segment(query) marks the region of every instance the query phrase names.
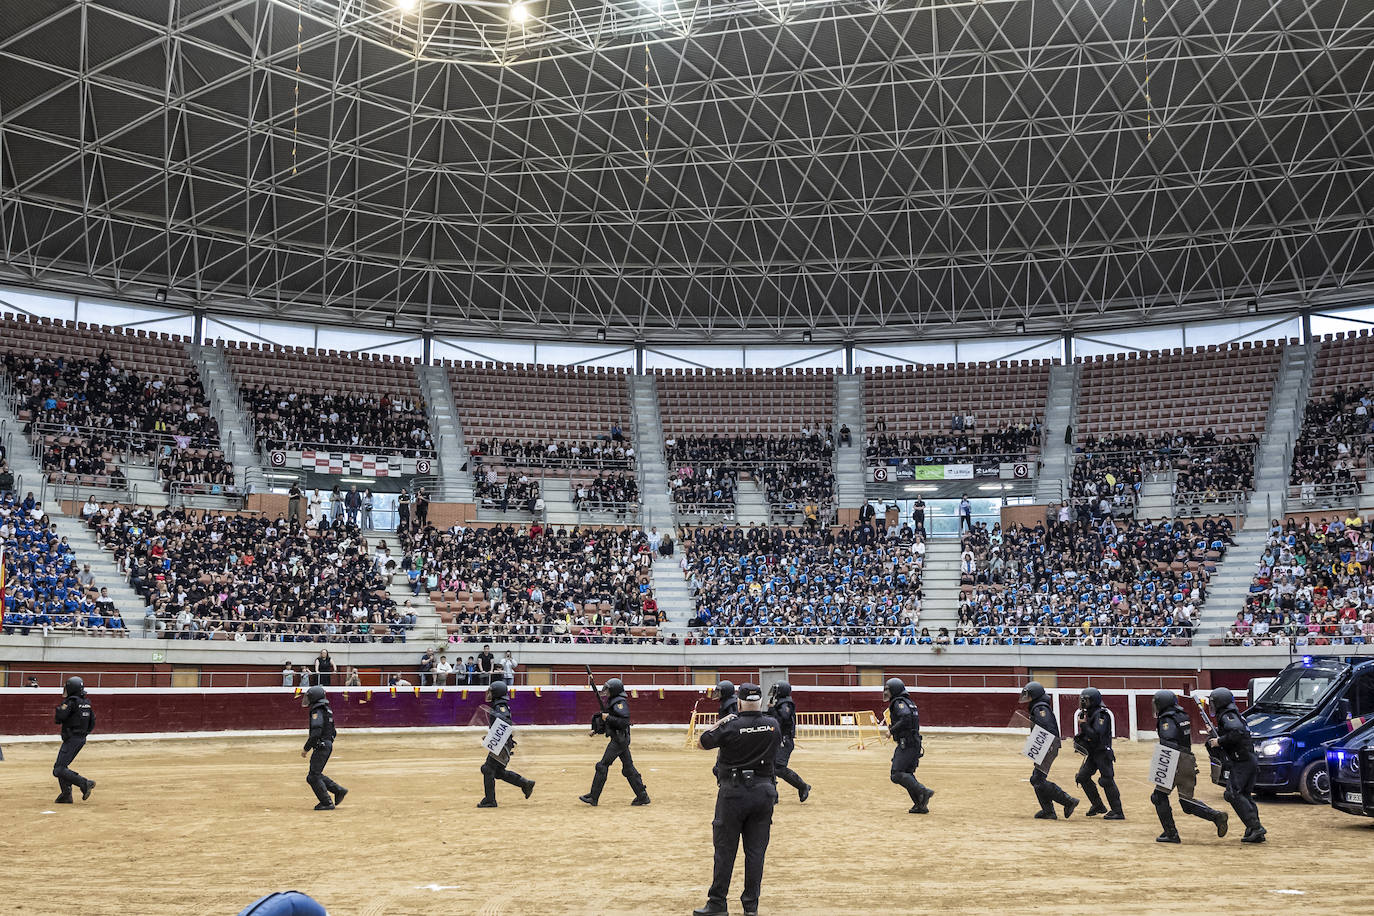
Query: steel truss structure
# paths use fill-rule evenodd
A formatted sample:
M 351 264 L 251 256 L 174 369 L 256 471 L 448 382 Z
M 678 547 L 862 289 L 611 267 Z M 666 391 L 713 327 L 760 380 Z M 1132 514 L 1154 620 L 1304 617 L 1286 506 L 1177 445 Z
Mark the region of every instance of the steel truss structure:
M 524 0 L 519 11 L 491 0 L 28 0 L 4 4 L 0 39 L 0 280 L 166 301 L 215 311 L 464 334 L 667 343 L 882 340 L 1102 327 L 1367 301 L 1374 286 L 1374 6 L 1363 0 L 792 0 Z

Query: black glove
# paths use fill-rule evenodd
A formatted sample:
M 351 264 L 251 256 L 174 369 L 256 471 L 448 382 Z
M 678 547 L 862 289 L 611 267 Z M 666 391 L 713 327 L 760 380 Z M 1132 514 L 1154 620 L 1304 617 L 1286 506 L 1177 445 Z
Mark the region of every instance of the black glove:
M 591 730 L 593 734 L 602 735 L 606 734 L 606 728 L 604 714 L 599 712 L 592 717 L 591 724 Z

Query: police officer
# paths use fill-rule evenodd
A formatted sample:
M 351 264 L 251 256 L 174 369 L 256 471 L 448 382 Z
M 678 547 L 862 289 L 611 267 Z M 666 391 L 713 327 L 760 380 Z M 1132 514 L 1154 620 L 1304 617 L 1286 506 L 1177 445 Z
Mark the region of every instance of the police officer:
M 1179 791 L 1180 806 L 1184 812 L 1211 822 L 1215 825 L 1218 837 L 1224 837 L 1228 827 L 1228 816 L 1211 808 L 1193 797 L 1198 769 L 1192 750 L 1191 721 L 1186 712 L 1178 705 L 1176 695 L 1171 691 L 1162 689 L 1155 693 L 1153 700 L 1159 743 L 1182 753 L 1174 778 L 1174 785 Z M 1150 798 L 1157 812 L 1163 831 L 1156 842 L 1177 844 L 1181 842 L 1175 823 L 1169 800 L 1169 791 L 1156 786 Z
M 1069 817 L 1081 801 L 1070 795 L 1055 783 L 1048 781 L 1048 768 L 1054 762 L 1050 759 L 1043 770 L 1038 764 L 1033 770 L 1030 781 L 1041 809 L 1033 816 L 1037 819 L 1058 819 L 1053 806 L 1056 802 L 1063 806 L 1065 819 Z M 1019 702 L 1029 703 L 1029 711 L 1032 727 L 1038 726 L 1049 732 L 1058 742 L 1060 733 L 1051 698 L 1039 682 L 1031 681 L 1022 689 Z
M 1104 820 L 1124 820 L 1119 790 L 1114 779 L 1113 723 L 1110 711 L 1103 705 L 1100 690 L 1089 687 L 1082 690 L 1080 696 L 1080 710 L 1077 716 L 1077 732 L 1074 739 L 1075 746 L 1083 753 L 1085 758 L 1076 775 L 1076 781 L 1082 788 L 1090 803 L 1086 816 L 1090 817 L 1105 814 Z M 1095 772 L 1111 810 L 1102 805 L 1102 798 L 1092 780 Z
M 789 768 L 788 764 L 795 747 L 796 716 L 795 703 L 791 697 L 791 687 L 787 681 L 779 681 L 774 684 L 770 691 L 770 706 L 767 714 L 778 722 L 781 729 L 781 741 L 779 745 L 774 767 L 776 775 L 798 791 L 800 802 L 806 803 L 812 788 L 794 771 Z
M 70 677 L 65 683 L 63 702 L 55 710 L 55 721 L 61 728 L 62 743 L 52 771 L 54 777 L 58 780 L 60 792 L 55 802 L 61 804 L 73 804 L 71 791 L 73 786 L 80 788 L 83 800 L 88 800 L 96 784 L 94 780 L 84 778 L 69 767 L 84 746 L 88 735 L 93 732 L 95 725 L 95 714 L 80 677 Z
M 480 808 L 493 808 L 498 806 L 495 796 L 495 782 L 497 778 L 522 789 L 525 798 L 530 798 L 535 786 L 535 781 L 527 779 L 508 769 L 503 761 L 489 753 L 481 767 L 484 785 L 484 797 L 476 806 Z M 504 680 L 493 680 L 485 691 L 485 698 L 492 716 L 513 725 L 513 720 L 508 700 L 508 689 Z
M 737 852 L 742 838 L 745 856 L 744 886 L 741 901 L 745 915 L 757 914 L 765 855 L 769 840 L 773 809 L 777 802 L 774 765 L 782 736 L 780 724 L 762 712 L 762 689 L 756 685 L 745 683 L 738 690 L 739 711 L 726 716 L 697 740 L 703 749 L 718 748 L 718 795 L 713 822 L 714 868 L 706 905 L 693 911 L 695 916 L 721 916 L 728 913 L 726 899 Z
M 1257 774 L 1258 760 L 1254 750 L 1253 739 L 1246 722 L 1236 705 L 1231 690 L 1219 686 L 1211 692 L 1210 699 L 1216 720 L 1217 736 L 1208 740 L 1206 745 L 1219 751 L 1226 763 L 1227 782 L 1224 797 L 1232 806 L 1247 829 L 1242 839 L 1244 843 L 1264 843 L 1267 831 L 1261 824 L 1257 808 L 1252 797 Z
M 895 744 L 890 770 L 891 781 L 907 790 L 913 803 L 908 813 L 927 814 L 929 800 L 935 794 L 934 790 L 924 786 L 915 778 L 914 772 L 922 755 L 922 740 L 919 729 L 919 716 L 918 709 L 908 694 L 903 681 L 893 676 L 886 681 L 884 689 L 884 698 L 888 705 L 888 731 Z
M 738 700 L 735 686 L 730 680 L 721 680 L 715 689 L 715 695 L 719 702 L 718 720 L 738 712 Z
M 332 810 L 342 802 L 348 790 L 324 775 L 323 771 L 332 753 L 333 744 L 337 734 L 331 707 L 324 687 L 316 684 L 306 692 L 303 704 L 309 708 L 309 734 L 301 754 L 302 758 L 310 755 L 310 766 L 306 781 L 313 791 L 318 800 L 315 810 L 323 811 Z
M 606 781 L 611 763 L 620 759 L 622 772 L 635 794 L 632 806 L 642 806 L 651 803 L 641 776 L 633 764 L 630 749 L 630 735 L 631 721 L 629 704 L 622 681 L 618 678 L 610 678 L 603 687 L 608 704 L 604 713 L 598 712 L 592 722 L 593 734 L 605 734 L 609 740 L 601 759 L 595 766 L 595 773 L 590 792 L 579 797 L 582 802 L 592 806 L 596 806 Z

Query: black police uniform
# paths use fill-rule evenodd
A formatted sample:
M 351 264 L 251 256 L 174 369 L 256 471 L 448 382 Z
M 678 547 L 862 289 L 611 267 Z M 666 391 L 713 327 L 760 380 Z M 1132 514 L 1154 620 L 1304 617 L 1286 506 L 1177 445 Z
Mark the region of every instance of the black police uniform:
M 1212 809 L 1204 803 L 1194 798 L 1198 768 L 1192 751 L 1191 720 L 1170 691 L 1160 691 L 1156 694 L 1155 705 L 1158 741 L 1165 746 L 1182 752 L 1175 776 L 1174 787 L 1178 789 L 1181 809 L 1186 813 L 1214 823 L 1219 838 L 1227 832 L 1227 814 Z M 1171 843 L 1180 842 L 1169 798 L 1169 791 L 1156 786 L 1149 797 L 1157 812 L 1163 831 L 1156 841 Z
M 1044 771 L 1036 765 L 1029 780 L 1040 806 L 1040 811 L 1034 816 L 1039 819 L 1058 819 L 1053 807 L 1056 802 L 1064 807 L 1064 816 L 1069 818 L 1080 801 L 1069 794 L 1055 783 L 1048 780 L 1048 766 Z M 1040 688 L 1039 692 L 1031 694 L 1029 711 L 1032 724 L 1045 729 L 1057 738 L 1060 734 L 1050 695 Z
M 1257 807 L 1252 796 L 1257 775 L 1258 759 L 1254 751 L 1253 738 L 1243 717 L 1230 694 L 1225 691 L 1225 704 L 1214 702 L 1217 719 L 1217 744 L 1226 762 L 1227 779 L 1224 797 L 1231 805 L 1247 829 L 1242 841 L 1252 843 L 1263 842 L 1267 832 L 1261 824 Z
M 736 689 L 733 683 L 727 680 L 722 680 L 716 687 L 719 704 L 717 722 L 723 721 L 727 716 L 738 714 L 738 698 L 736 694 Z M 717 754 L 717 763 L 711 772 L 719 779 L 719 754 Z
M 522 789 L 525 798 L 529 798 L 533 791 L 535 784 L 534 780 L 527 779 L 511 770 L 500 759 L 488 754 L 480 769 L 483 776 L 484 796 L 477 807 L 496 807 L 495 788 L 495 781 L 499 779 Z M 490 712 L 493 717 L 514 724 L 508 700 L 506 699 L 504 682 L 495 681 L 488 690 L 499 690 L 499 695 L 493 696 L 489 704 Z
M 1106 813 L 1108 821 L 1124 819 L 1120 794 L 1114 776 L 1113 723 L 1110 711 L 1102 705 L 1100 695 L 1095 691 L 1080 715 L 1078 732 L 1074 743 L 1085 755 L 1074 780 L 1082 787 L 1090 805 L 1086 815 L 1090 817 Z M 1103 807 L 1102 797 L 1092 779 L 1094 774 L 1098 774 L 1098 781 L 1110 807 Z
M 52 770 L 53 776 L 59 781 L 60 793 L 55 802 L 64 804 L 73 803 L 71 792 L 73 785 L 82 791 L 83 800 L 88 799 L 96 782 L 83 777 L 69 767 L 86 743 L 87 736 L 93 732 L 96 720 L 92 706 L 80 680 L 74 678 L 69 680 L 66 689 L 67 695 L 55 711 L 55 722 L 61 726 L 62 743 Z
M 919 729 L 919 711 L 902 686 L 900 693 L 895 693 L 890 687 L 889 714 L 889 731 L 895 745 L 890 768 L 890 780 L 907 790 L 913 803 L 909 813 L 927 814 L 929 799 L 935 794 L 933 790 L 921 784 L 913 774 L 922 756 L 922 740 Z
M 767 714 L 778 721 L 781 731 L 781 738 L 775 761 L 775 775 L 798 791 L 800 801 L 804 803 L 809 796 L 812 787 L 787 765 L 795 748 L 796 715 L 795 704 L 790 695 L 790 684 L 778 683 L 774 690 L 774 701 Z
M 634 766 L 630 749 L 631 716 L 629 702 L 617 678 L 613 687 L 608 681 L 609 704 L 604 714 L 598 712 L 598 719 L 594 721 L 594 729 L 603 734 L 607 735 L 609 740 L 602 757 L 595 767 L 595 774 L 590 791 L 579 799 L 595 807 L 598 802 L 608 776 L 610 765 L 618 759 L 621 763 L 621 770 L 635 795 L 632 805 L 640 806 L 649 804 L 650 800 L 641 775 Z
M 706 906 L 694 912 L 700 916 L 727 913 L 726 898 L 739 845 L 742 838 L 745 857 L 744 886 L 740 899 L 746 914 L 757 912 L 765 855 L 769 840 L 773 809 L 777 802 L 774 765 L 782 734 L 778 721 L 760 711 L 746 711 L 727 717 L 700 737 L 702 748 L 718 748 L 718 794 L 713 821 L 714 869 Z M 753 695 L 761 700 L 761 690 L 755 686 Z
M 307 694 L 309 701 L 309 735 L 302 750 L 311 752 L 309 769 L 306 781 L 319 801 L 315 810 L 331 810 L 342 801 L 348 790 L 325 775 L 323 771 L 331 756 L 337 733 L 331 708 L 323 687 L 315 686 Z

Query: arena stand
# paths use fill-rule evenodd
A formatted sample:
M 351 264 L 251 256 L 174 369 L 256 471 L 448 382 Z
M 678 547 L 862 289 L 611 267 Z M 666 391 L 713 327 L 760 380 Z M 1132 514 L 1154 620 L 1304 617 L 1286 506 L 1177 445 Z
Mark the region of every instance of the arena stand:
M 1258 447 L 1264 433 L 1285 344 L 1279 341 L 1248 343 L 1080 358 L 1076 459 L 1070 487 L 1071 498 L 1087 504 L 1095 515 L 1134 513 L 1147 483 L 1156 482 L 1171 494 L 1166 515 L 1186 507 L 1193 514 L 1240 511 L 1253 485 Z
M 481 509 L 504 513 L 519 506 L 532 517 L 541 516 L 545 503 L 583 510 L 589 521 L 615 522 L 632 519 L 637 514 L 640 498 L 627 371 L 602 367 L 562 367 L 464 362 L 447 366 L 453 399 L 471 460 L 474 494 Z M 575 498 L 579 488 L 598 491 L 583 501 Z
M 1305 510 L 1360 506 L 1363 486 L 1367 482 L 1374 422 L 1374 341 L 1366 328 L 1361 331 L 1321 338 L 1316 356 L 1301 431 L 1294 446 L 1289 485 L 1289 505 Z
M 997 363 L 864 367 L 864 404 L 868 427 L 864 440 L 866 464 L 870 467 L 976 462 L 981 459 L 994 463 L 1032 459 L 1039 454 L 1053 361 L 1039 359 Z
M 168 492 L 228 495 L 235 493 L 233 468 L 220 449 L 218 425 L 211 412 L 198 374 L 187 351 L 187 338 L 141 330 L 124 330 L 8 313 L 0 318 L 0 350 L 4 352 L 5 398 L 32 445 L 36 459 L 50 485 L 106 491 L 106 495 L 133 494 L 139 485 Z
M 794 523 L 809 517 L 817 524 L 834 520 L 835 372 L 825 369 L 656 370 L 655 379 L 670 491 L 681 523 L 722 521 Z
M 408 358 L 307 348 L 217 341 L 240 388 L 241 407 L 253 422 L 256 446 L 262 452 L 273 450 L 341 450 L 360 453 L 433 459 L 435 452 L 413 361 Z

